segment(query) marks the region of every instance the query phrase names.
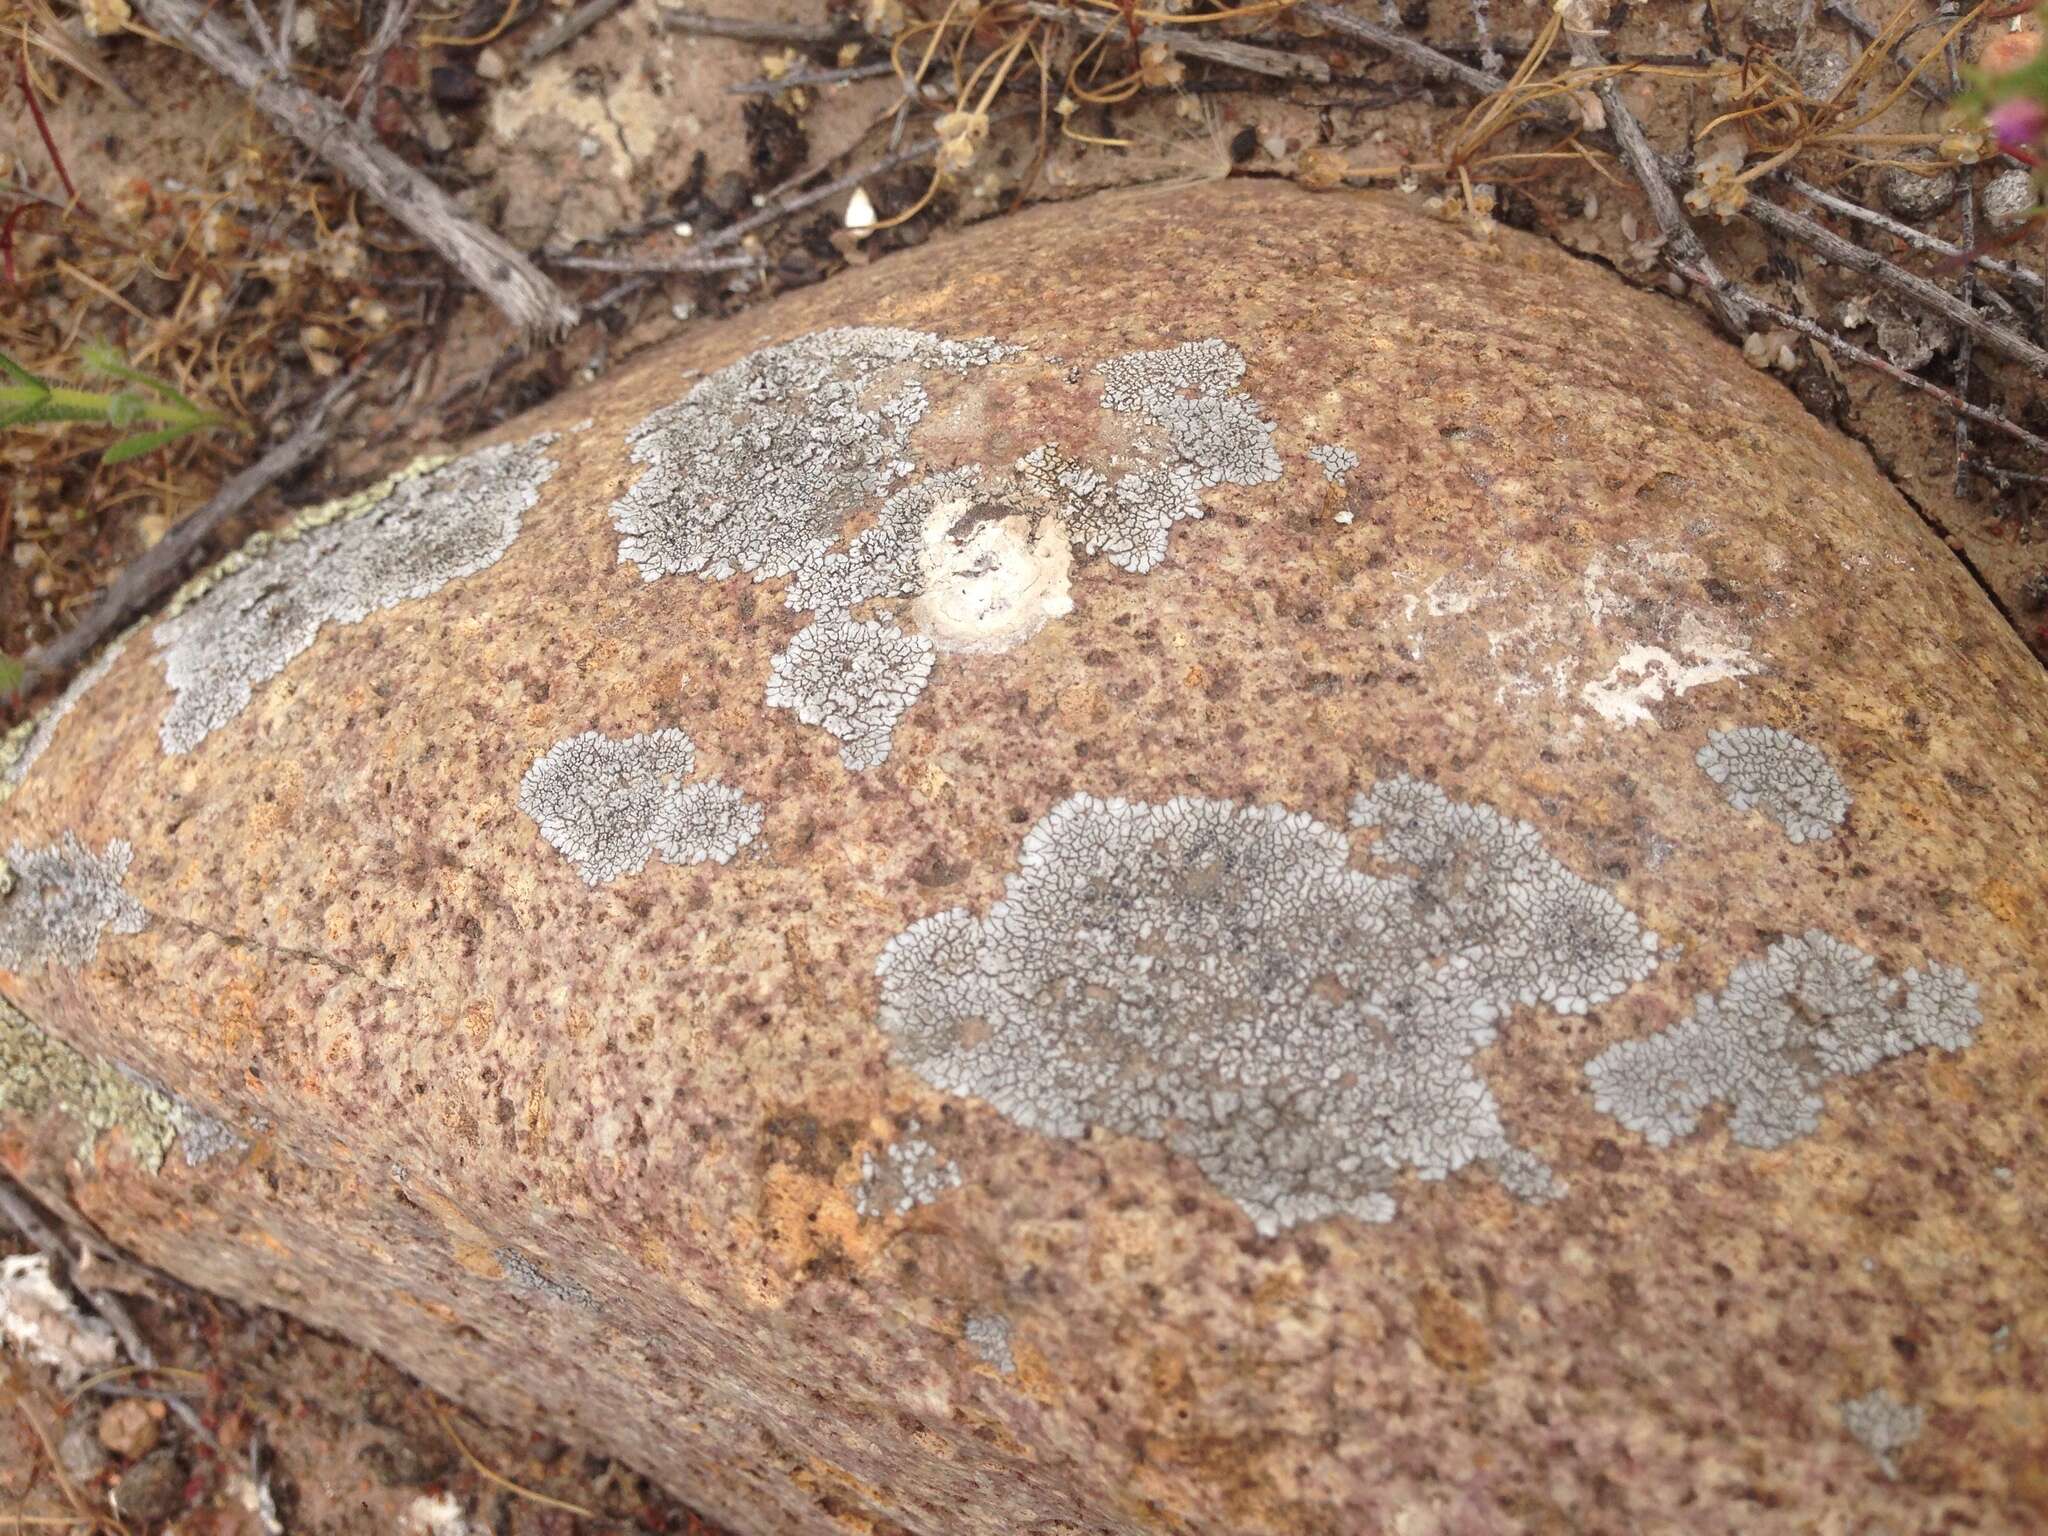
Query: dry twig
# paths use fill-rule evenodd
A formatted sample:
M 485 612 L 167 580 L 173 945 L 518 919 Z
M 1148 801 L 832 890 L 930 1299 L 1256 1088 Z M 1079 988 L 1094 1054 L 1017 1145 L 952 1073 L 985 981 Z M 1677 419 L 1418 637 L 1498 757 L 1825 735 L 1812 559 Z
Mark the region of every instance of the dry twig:
M 1147 26 L 1137 37 L 1141 45 L 1160 44 L 1177 54 L 1275 78 L 1328 83 L 1333 75 L 1326 61 L 1311 55 L 1299 54 L 1229 39 L 1208 37 L 1185 26 L 1155 26 Z M 1128 35 L 1122 22 L 1109 17 L 1084 14 L 1046 0 L 1029 0 L 1024 11 L 1035 17 L 1075 27 L 1100 37 L 1109 34 Z
M 1863 364 L 1917 391 L 1930 395 L 1960 415 L 2024 443 L 2037 452 L 2048 455 L 2048 440 L 2031 432 L 2001 414 L 1973 404 L 1950 391 L 1921 378 L 1860 347 L 1811 320 L 1784 309 L 1747 290 L 1741 290 L 1742 300 L 1750 307 L 1779 324 L 1803 334 L 1843 356 Z M 1710 287 L 1710 278 L 1699 269 L 1680 266 L 1675 269 L 1691 280 Z M 1733 289 L 1739 286 L 1723 279 L 1722 284 Z
M 844 26 L 784 23 L 710 14 L 677 8 L 661 8 L 658 13 L 662 27 L 702 36 L 803 47 L 815 47 L 856 40 L 858 34 Z
M 527 335 L 553 334 L 573 324 L 578 313 L 553 283 L 503 238 L 473 223 L 439 187 L 355 127 L 336 103 L 282 79 L 201 0 L 133 0 L 139 14 L 148 25 L 183 46 L 240 87 L 283 128 L 370 196 L 453 264 Z
M 521 66 L 528 68 L 561 49 L 622 8 L 628 0 L 586 0 L 523 51 L 519 59 Z
M 1749 316 L 1738 294 L 1724 287 L 1719 271 L 1683 212 L 1675 192 L 1664 174 L 1662 161 L 1623 99 L 1613 74 L 1604 74 L 1592 85 L 1622 156 L 1640 184 L 1674 258 L 1708 274 L 1711 299 L 1724 327 L 1738 339 L 1747 333 Z M 1590 37 L 1576 32 L 1569 34 L 1573 63 L 1583 68 L 1606 70 L 1608 61 Z

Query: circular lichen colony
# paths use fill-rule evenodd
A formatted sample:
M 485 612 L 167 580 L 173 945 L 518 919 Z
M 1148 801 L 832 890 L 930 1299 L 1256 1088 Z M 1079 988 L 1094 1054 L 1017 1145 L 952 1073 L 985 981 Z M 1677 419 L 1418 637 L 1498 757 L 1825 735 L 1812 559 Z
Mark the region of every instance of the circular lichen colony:
M 545 841 L 570 860 L 586 883 L 594 887 L 643 869 L 650 855 L 678 865 L 710 861 L 723 864 L 760 834 L 763 808 L 717 778 L 684 785 L 695 764 L 695 746 L 683 731 L 666 728 L 618 740 L 592 730 L 554 745 L 531 765 L 520 786 L 519 807 L 537 824 Z
M 310 647 L 323 625 L 359 623 L 372 614 L 424 596 L 496 564 L 518 536 L 524 516 L 558 466 L 541 451 L 555 439 L 551 432 L 524 443 L 487 447 L 422 475 L 399 480 L 364 510 L 272 543 L 259 556 L 218 579 L 186 607 L 153 628 L 174 699 L 159 729 L 163 750 L 171 755 L 189 752 L 246 708 L 255 690 Z
M 1516 1195 L 1538 1199 L 1557 1191 L 1547 1166 L 1509 1140 L 1492 1093 L 1470 1063 L 1518 1001 L 1572 1013 L 1611 998 L 1655 969 L 1657 942 L 1616 899 L 1558 864 L 1529 825 L 1451 800 L 1432 785 L 1399 777 L 1358 798 L 1353 823 L 1382 829 L 1373 854 L 1407 870 L 1374 875 L 1351 868 L 1347 836 L 1305 814 L 1189 797 L 1151 805 L 1079 795 L 1058 805 L 1028 833 L 1003 897 L 982 920 L 959 908 L 920 921 L 890 942 L 878 966 L 883 988 L 880 1021 L 901 1060 L 936 1089 L 983 1098 L 1027 1128 L 1068 1138 L 1094 1127 L 1164 1142 L 1191 1159 L 1266 1232 L 1340 1213 L 1383 1222 L 1395 1213 L 1389 1189 L 1400 1169 L 1436 1179 L 1481 1161 Z
M 1829 839 L 1845 819 L 1852 800 L 1845 784 L 1824 753 L 1808 742 L 1777 728 L 1751 726 L 1709 733 L 1709 741 L 1695 756 L 1702 771 L 1723 790 L 1730 805 L 1739 810 L 1759 809 L 1779 823 L 1793 844 Z

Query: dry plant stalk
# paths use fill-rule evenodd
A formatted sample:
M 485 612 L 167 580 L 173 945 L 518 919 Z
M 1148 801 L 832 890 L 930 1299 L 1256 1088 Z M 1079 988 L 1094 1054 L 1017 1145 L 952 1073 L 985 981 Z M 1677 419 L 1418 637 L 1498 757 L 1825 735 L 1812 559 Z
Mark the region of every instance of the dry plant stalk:
M 528 336 L 554 335 L 574 324 L 578 312 L 555 285 L 504 239 L 469 220 L 440 188 L 354 126 L 336 103 L 297 86 L 235 35 L 226 22 L 200 0 L 135 0 L 136 11 L 151 28 L 181 45 L 243 89 L 257 105 L 291 135 L 377 201 L 412 232 L 439 251 Z

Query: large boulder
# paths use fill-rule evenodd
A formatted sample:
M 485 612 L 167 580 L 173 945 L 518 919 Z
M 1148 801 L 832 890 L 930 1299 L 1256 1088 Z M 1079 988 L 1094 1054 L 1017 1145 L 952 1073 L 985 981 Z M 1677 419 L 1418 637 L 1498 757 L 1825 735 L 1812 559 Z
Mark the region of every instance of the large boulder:
M 1398 202 L 1235 183 L 1124 196 L 1022 215 L 753 311 L 241 554 L 128 637 L 25 743 L 0 820 L 14 885 L 0 909 L 7 1164 L 143 1257 L 202 1286 L 283 1307 L 373 1346 L 465 1402 L 623 1455 L 742 1533 L 1228 1533 L 2017 1530 L 2046 1518 L 2042 881 L 2048 685 L 1991 603 L 1867 460 L 1683 310 L 1513 232 L 1485 245 Z

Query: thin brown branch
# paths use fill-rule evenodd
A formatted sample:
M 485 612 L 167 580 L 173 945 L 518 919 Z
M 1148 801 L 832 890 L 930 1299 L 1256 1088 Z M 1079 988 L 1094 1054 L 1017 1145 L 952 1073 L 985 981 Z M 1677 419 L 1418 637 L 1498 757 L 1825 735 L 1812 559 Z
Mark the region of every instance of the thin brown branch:
M 137 12 L 151 28 L 180 44 L 241 88 L 277 123 L 449 260 L 526 335 L 554 334 L 574 323 L 578 313 L 555 285 L 507 241 L 472 222 L 438 186 L 354 126 L 335 102 L 272 75 L 269 65 L 200 0 L 135 0 Z
M 219 524 L 249 504 L 261 492 L 305 466 L 323 450 L 330 435 L 329 412 L 362 375 L 367 359 L 314 402 L 295 431 L 253 464 L 230 479 L 208 501 L 177 524 L 161 540 L 130 563 L 70 630 L 25 657 L 20 688 L 27 689 L 71 671 L 105 641 L 162 597 L 182 577 L 192 559 Z
M 772 95 L 799 88 L 823 86 L 889 75 L 897 72 L 894 62 L 886 59 L 838 68 L 817 71 L 795 72 L 780 78 L 742 81 L 726 86 L 727 93 L 734 95 Z
M 1740 212 L 1767 230 L 1810 247 L 1830 261 L 1870 277 L 1957 325 L 1984 345 L 2039 375 L 2048 375 L 2048 351 L 1990 319 L 1947 290 L 1830 231 L 1817 222 L 1758 196 L 1751 196 Z M 1666 164 L 1667 175 L 1683 183 L 1684 173 Z
M 563 48 L 621 9 L 628 0 L 586 0 L 525 49 L 518 60 L 522 67 L 528 68 Z
M 1915 247 L 1958 261 L 1964 261 L 2040 293 L 2048 290 L 2043 274 L 2023 266 L 1951 243 L 1787 173 L 1780 173 L 1777 180 L 1809 201 L 1836 214 L 1879 229 Z
M 2020 441 L 2037 452 L 2048 455 L 2048 440 L 2036 435 L 2001 414 L 1973 404 L 1953 393 L 1897 366 L 1838 335 L 1818 323 L 1780 307 L 1747 290 L 1741 290 L 1742 302 L 1775 322 L 1819 342 L 1840 355 L 1874 369 L 1901 384 L 1935 398 L 1957 414 Z M 1674 268 L 1690 280 L 1709 286 L 1710 278 L 1698 269 L 1679 266 Z M 1732 288 L 1740 287 L 1723 279 L 1723 285 Z
M 680 8 L 660 8 L 657 13 L 662 27 L 697 35 L 761 43 L 774 43 L 800 47 L 815 47 L 855 40 L 860 35 L 846 26 L 785 23 L 711 14 Z
M 1361 17 L 1338 5 L 1321 0 L 1302 0 L 1294 14 L 1314 21 L 1332 31 L 1364 41 L 1419 68 L 1431 79 L 1455 81 L 1486 96 L 1506 90 L 1509 82 L 1497 73 L 1464 64 L 1405 34 Z M 1549 108 L 1547 114 L 1562 116 L 1561 108 Z
M 1333 76 L 1327 61 L 1309 54 L 1299 54 L 1224 38 L 1211 37 L 1187 26 L 1156 25 L 1146 27 L 1138 36 L 1139 44 L 1161 44 L 1176 54 L 1274 78 L 1328 83 Z M 1110 17 L 1089 15 L 1045 0 L 1030 0 L 1025 7 L 1027 14 L 1100 35 L 1111 32 L 1124 33 L 1123 22 Z
M 1640 184 L 1673 257 L 1710 275 L 1709 294 L 1717 314 L 1730 334 L 1739 338 L 1747 333 L 1749 316 L 1738 295 L 1723 286 L 1721 274 L 1685 215 L 1674 190 L 1664 176 L 1662 161 L 1623 99 L 1614 74 L 1603 74 L 1592 86 L 1625 162 Z M 1582 68 L 1605 70 L 1609 66 L 1599 47 L 1585 34 L 1569 33 L 1573 63 Z

